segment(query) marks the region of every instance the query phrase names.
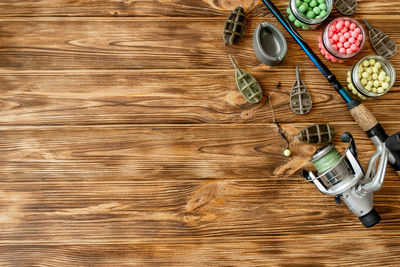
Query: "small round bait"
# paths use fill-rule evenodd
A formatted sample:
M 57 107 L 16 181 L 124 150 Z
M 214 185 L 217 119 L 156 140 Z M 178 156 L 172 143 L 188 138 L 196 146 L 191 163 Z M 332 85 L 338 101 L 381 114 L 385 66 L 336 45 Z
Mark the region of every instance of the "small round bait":
M 291 151 L 289 149 L 285 149 L 283 154 L 285 154 L 283 155 L 287 157 L 291 156 Z

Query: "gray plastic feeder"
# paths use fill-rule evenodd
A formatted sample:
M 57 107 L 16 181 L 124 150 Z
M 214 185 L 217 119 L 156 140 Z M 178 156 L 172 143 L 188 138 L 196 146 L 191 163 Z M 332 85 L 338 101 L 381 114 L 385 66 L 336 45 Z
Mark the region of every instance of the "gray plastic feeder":
M 286 40 L 282 32 L 275 26 L 267 22 L 263 22 L 257 26 L 253 34 L 253 48 L 257 57 L 259 61 L 267 65 L 271 66 L 278 65 L 284 58 L 286 54 L 288 49 Z

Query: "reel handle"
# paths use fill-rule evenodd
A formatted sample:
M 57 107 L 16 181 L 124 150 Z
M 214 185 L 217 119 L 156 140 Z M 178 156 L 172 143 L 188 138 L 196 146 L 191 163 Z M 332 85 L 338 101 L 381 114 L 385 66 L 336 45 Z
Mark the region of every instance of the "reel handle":
M 394 157 L 400 158 L 400 132 L 388 137 L 385 143 L 386 146 Z M 396 172 L 400 177 L 400 170 L 396 170 Z
M 387 148 L 393 151 L 398 152 L 400 151 L 400 132 L 397 133 L 387 138 L 387 140 L 385 142 Z
M 389 150 L 392 157 L 389 157 L 391 165 L 400 177 L 400 141 L 400 137 L 397 133 L 393 138 L 388 137 L 384 130 L 370 110 L 359 101 L 357 100 L 352 100 L 347 106 L 354 120 L 358 123 L 362 130 L 364 130 L 370 138 L 377 136 L 384 143 L 388 138 L 390 143 L 395 143 L 395 145 L 387 146 L 388 150 Z

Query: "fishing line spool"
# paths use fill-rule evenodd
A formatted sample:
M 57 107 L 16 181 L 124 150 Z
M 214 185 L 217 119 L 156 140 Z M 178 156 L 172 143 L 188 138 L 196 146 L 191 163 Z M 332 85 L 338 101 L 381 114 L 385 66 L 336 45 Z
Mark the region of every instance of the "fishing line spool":
M 371 158 L 366 173 L 357 158 L 357 150 L 352 135 L 346 132 L 341 137 L 342 142 L 350 143 L 343 156 L 336 150 L 334 144 L 329 144 L 322 147 L 317 150 L 312 157 L 311 161 L 317 170 L 316 175 L 313 171 L 308 172 L 303 169 L 302 176 L 308 181 L 313 182 L 320 191 L 325 194 L 335 196 L 336 201 L 340 204 L 343 201 L 348 207 L 360 220 L 365 227 L 372 227 L 380 221 L 380 217 L 373 207 L 373 192 L 379 190 L 382 185 L 384 179 L 388 157 L 388 151 L 384 144 L 377 139 L 376 144 L 377 150 Z

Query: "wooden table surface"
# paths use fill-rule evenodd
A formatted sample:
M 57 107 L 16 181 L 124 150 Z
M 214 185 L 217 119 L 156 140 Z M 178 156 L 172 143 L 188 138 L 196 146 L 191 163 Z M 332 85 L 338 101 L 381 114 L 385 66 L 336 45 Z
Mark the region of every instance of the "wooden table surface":
M 285 31 L 290 51 L 281 65 L 273 68 L 258 63 L 252 48 L 251 37 L 256 26 L 263 21 L 279 24 L 257 0 L 39 0 L 33 1 L 12 0 L 0 2 L 0 266 L 7 266 L 218 266 L 350 266 L 400 266 L 400 180 L 389 167 L 383 188 L 375 194 L 375 206 L 382 218 L 381 224 L 366 230 L 344 205 L 337 205 L 333 198 L 322 194 L 299 176 L 299 170 L 309 166 L 308 159 L 316 147 L 302 145 L 294 138 L 300 129 L 313 123 L 331 123 L 340 132 L 351 131 L 356 139 L 361 161 L 365 167 L 375 147 L 352 119 L 343 102 Z M 273 124 L 269 105 L 265 97 L 259 104 L 247 105 L 236 89 L 233 70 L 227 55 L 232 54 L 239 65 L 257 78 L 266 94 L 274 93 L 272 99 L 276 117 L 290 139 L 293 156 L 287 159 L 282 155 L 285 145 Z M 355 19 L 365 18 L 380 29 L 388 33 L 400 44 L 400 1 L 382 1 L 362 0 Z M 400 86 L 399 82 L 387 95 L 366 103 L 390 135 L 400 130 Z M 245 37 L 238 45 L 226 48 L 222 40 L 222 29 L 227 16 L 240 2 L 246 11 L 261 12 L 258 16 L 249 16 Z M 314 106 L 310 114 L 303 116 L 294 115 L 289 108 L 289 92 L 294 79 L 296 65 L 301 66 L 301 76 L 311 92 Z M 327 64 L 344 84 L 347 70 L 362 57 L 373 53 L 368 41 L 361 55 L 343 64 Z M 316 52 L 319 30 L 300 32 Z M 400 71 L 400 53 L 390 60 Z M 283 11 L 288 1 L 276 1 L 277 6 Z M 335 10 L 330 18 L 339 16 Z

